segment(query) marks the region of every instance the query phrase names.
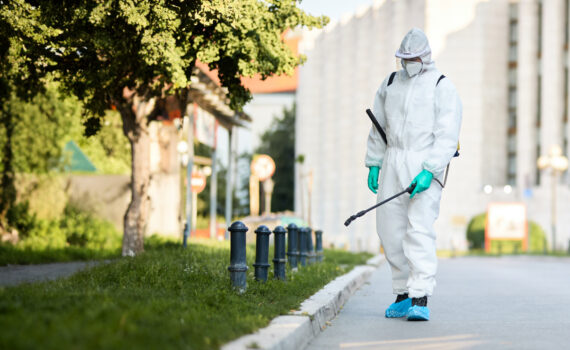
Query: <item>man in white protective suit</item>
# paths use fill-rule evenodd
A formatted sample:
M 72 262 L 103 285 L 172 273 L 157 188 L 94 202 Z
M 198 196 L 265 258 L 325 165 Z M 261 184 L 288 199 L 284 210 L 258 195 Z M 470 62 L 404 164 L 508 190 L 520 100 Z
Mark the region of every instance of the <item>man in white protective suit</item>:
M 429 320 L 430 313 L 427 304 L 427 298 L 431 296 L 436 283 L 435 278 L 437 264 L 434 223 L 438 216 L 442 189 L 441 183 L 445 169 L 457 150 L 462 114 L 461 102 L 457 92 L 451 81 L 439 72 L 431 58 L 431 51 L 425 32 L 414 27 L 405 36 L 395 56 L 401 59 L 403 69 L 389 75 L 382 83 L 374 97 L 373 112 L 379 124 L 385 132 L 387 139 L 387 146 L 378 130 L 373 126 L 369 134 L 365 164 L 369 168 L 368 187 L 376 194 L 380 184 L 377 200 L 381 201 L 413 185 L 414 189 L 410 196 L 400 196 L 377 209 L 377 231 L 392 271 L 392 288 L 397 297 L 395 302 L 386 309 L 386 317 L 405 317 L 409 320 Z M 377 179 L 381 168 L 381 174 L 379 184 Z

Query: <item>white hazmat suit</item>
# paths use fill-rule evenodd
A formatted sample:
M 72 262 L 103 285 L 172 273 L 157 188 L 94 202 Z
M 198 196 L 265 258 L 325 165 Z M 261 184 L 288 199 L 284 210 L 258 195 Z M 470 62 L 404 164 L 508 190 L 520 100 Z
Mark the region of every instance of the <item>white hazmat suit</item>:
M 461 102 L 454 86 L 448 78 L 438 80 L 442 76 L 431 59 L 431 51 L 426 35 L 415 27 L 406 36 L 395 56 L 406 59 L 420 57 L 422 62 L 420 72 L 412 76 L 404 69 L 397 71 L 392 82 L 388 87 L 389 76 L 383 81 L 374 98 L 373 113 L 386 134 L 388 146 L 383 141 L 378 131 L 373 126 L 369 134 L 365 162 L 366 167 L 381 167 L 380 184 L 377 200 L 381 201 L 407 188 L 415 177 L 424 169 L 432 173 L 435 178 L 442 179 L 444 171 L 457 149 L 462 113 Z M 438 215 L 442 188 L 434 179 L 428 189 L 414 196 L 403 195 L 377 209 L 377 231 L 392 271 L 393 289 L 394 294 L 408 293 L 412 299 L 431 295 L 434 287 L 437 264 L 435 241 L 436 237 L 433 226 Z

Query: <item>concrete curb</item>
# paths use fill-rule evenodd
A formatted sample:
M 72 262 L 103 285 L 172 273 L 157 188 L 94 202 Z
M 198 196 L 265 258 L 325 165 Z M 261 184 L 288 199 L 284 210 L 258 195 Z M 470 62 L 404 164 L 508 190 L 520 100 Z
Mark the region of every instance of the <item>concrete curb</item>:
M 241 337 L 223 346 L 221 350 L 268 349 L 275 350 L 302 349 L 327 326 L 327 323 L 337 315 L 344 304 L 352 294 L 366 282 L 376 268 L 382 264 L 385 259 L 381 254 L 367 261 L 368 265 L 356 266 L 353 270 L 346 274 L 338 277 L 302 303 L 300 309 L 289 315 L 275 317 L 268 326 L 252 334 Z

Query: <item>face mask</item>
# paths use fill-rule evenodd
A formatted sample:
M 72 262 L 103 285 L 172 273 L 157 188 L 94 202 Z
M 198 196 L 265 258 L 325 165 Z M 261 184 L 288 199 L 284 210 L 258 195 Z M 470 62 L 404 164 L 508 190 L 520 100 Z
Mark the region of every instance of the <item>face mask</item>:
M 423 66 L 423 62 L 410 61 L 402 60 L 402 65 L 410 77 L 412 77 L 419 73 L 422 70 Z

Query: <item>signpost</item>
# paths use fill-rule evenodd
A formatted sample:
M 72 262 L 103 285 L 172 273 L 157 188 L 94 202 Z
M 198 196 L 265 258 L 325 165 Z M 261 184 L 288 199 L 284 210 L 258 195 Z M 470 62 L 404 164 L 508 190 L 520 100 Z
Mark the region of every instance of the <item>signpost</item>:
M 192 231 L 196 231 L 197 217 L 197 206 L 198 194 L 204 190 L 206 186 L 206 176 L 200 172 L 193 171 L 191 177 L 191 181 L 190 185 L 192 194 Z
M 264 212 L 268 214 L 271 212 L 271 197 L 273 189 L 273 182 L 270 177 L 275 173 L 276 166 L 274 160 L 269 156 L 264 154 L 254 155 L 251 165 L 250 190 L 250 209 L 251 215 L 259 215 L 259 183 L 260 181 L 264 183 L 265 201 L 265 205 Z
M 199 172 L 194 171 L 193 173 L 192 171 L 191 182 L 191 188 L 192 192 L 196 194 L 196 195 L 200 193 L 205 189 L 206 185 L 206 176 L 203 174 Z

